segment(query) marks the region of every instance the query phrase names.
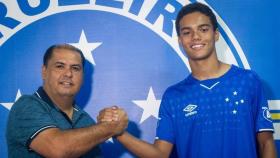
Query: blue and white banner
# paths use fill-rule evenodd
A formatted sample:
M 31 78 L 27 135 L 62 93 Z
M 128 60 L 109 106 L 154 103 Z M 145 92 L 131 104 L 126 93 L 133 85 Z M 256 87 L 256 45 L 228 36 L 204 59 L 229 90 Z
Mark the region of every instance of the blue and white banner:
M 0 138 L 0 157 L 7 157 L 7 149 L 5 137 L 6 124 L 9 111 L 14 102 L 23 94 L 32 94 L 42 84 L 41 75 L 41 69 L 43 54 L 49 46 L 58 43 L 69 43 L 81 49 L 87 59 L 85 81 L 80 93 L 77 98 L 79 105 L 95 118 L 100 110 L 107 106 L 118 105 L 127 111 L 130 121 L 128 130 L 134 135 L 148 142 L 153 142 L 159 106 L 163 92 L 167 87 L 184 79 L 190 72 L 188 61 L 178 43 L 174 24 L 176 16 L 182 5 L 196 1 L 176 0 L 26 0 L 0 0 Z M 280 156 L 280 70 L 276 67 L 280 67 L 280 32 L 277 28 L 280 24 L 279 9 L 280 1 L 243 1 L 239 0 L 235 1 L 199 0 L 199 2 L 206 3 L 214 10 L 218 20 L 221 37 L 217 43 L 218 57 L 225 62 L 256 71 L 263 81 L 276 131 L 274 136 Z M 111 139 L 102 144 L 102 149 L 105 157 L 109 158 L 116 157 L 129 158 L 134 157 L 118 143 Z

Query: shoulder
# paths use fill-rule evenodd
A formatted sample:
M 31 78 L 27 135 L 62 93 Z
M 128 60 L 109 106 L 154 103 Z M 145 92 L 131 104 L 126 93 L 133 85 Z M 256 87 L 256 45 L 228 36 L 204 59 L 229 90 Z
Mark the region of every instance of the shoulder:
M 260 80 L 260 78 L 256 72 L 252 70 L 241 68 L 233 65 L 234 72 L 233 74 L 235 77 L 245 79 L 249 81 L 255 81 L 259 82 Z
M 187 88 L 190 84 L 191 86 L 191 83 L 189 79 L 189 77 L 188 77 L 183 80 L 173 85 L 172 85 L 165 90 L 163 97 L 175 97 L 180 95 L 184 93 L 185 93 L 186 89 L 187 90 L 189 89 Z
M 240 75 L 244 75 L 250 77 L 257 77 L 258 76 L 256 72 L 250 69 L 246 69 L 238 67 L 239 66 L 232 65 L 232 69 L 234 70 L 235 74 Z
M 24 95 L 20 97 L 14 104 L 11 109 L 10 113 L 12 113 L 16 111 L 22 112 L 26 110 L 30 111 L 31 110 L 35 110 L 37 108 L 45 108 L 47 107 L 43 105 L 45 105 L 48 104 L 44 102 L 44 101 L 37 97 L 33 95 Z

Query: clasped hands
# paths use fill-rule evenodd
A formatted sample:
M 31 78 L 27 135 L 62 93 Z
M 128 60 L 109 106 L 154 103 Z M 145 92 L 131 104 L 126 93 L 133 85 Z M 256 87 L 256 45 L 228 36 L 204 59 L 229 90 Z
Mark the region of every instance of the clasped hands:
M 114 136 L 117 136 L 122 134 L 126 129 L 128 125 L 128 117 L 125 111 L 122 109 L 116 106 L 111 106 L 113 107 L 106 108 L 100 111 L 98 117 L 97 115 L 97 119 L 98 123 L 103 123 L 107 124 L 112 131 Z

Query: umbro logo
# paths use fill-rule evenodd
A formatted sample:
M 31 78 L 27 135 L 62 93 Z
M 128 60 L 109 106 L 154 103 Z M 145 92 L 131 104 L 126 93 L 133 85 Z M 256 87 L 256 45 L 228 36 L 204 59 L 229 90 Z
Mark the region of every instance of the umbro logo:
M 188 105 L 182 110 L 187 113 L 184 115 L 187 117 L 191 116 L 198 113 L 197 112 L 195 109 L 197 108 L 197 105 L 191 104 Z

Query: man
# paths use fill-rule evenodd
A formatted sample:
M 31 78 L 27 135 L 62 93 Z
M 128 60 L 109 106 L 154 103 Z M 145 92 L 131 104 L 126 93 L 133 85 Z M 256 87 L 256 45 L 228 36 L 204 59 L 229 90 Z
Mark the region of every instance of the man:
M 101 157 L 101 153 L 98 145 L 113 136 L 122 132 L 127 126 L 127 117 L 125 113 L 119 113 L 116 117 L 112 116 L 113 122 L 109 123 L 103 122 L 104 123 L 95 124 L 92 118 L 75 104 L 75 96 L 78 92 L 82 84 L 83 80 L 85 58 L 80 50 L 68 44 L 54 45 L 47 49 L 44 57 L 42 69 L 43 87 L 41 87 L 32 95 L 23 95 L 13 106 L 9 115 L 7 129 L 7 135 L 8 151 L 9 157 L 14 158 L 49 157 L 56 158 L 89 157 L 93 158 Z
M 267 105 L 267 101 L 264 96 L 260 80 L 254 72 L 242 69 L 235 66 L 226 64 L 218 60 L 216 51 L 215 44 L 219 37 L 217 19 L 209 7 L 200 3 L 193 3 L 182 8 L 177 17 L 176 22 L 176 28 L 179 42 L 187 54 L 192 72 L 186 79 L 175 85 L 168 88 L 164 94 L 162 100 L 159 113 L 159 120 L 154 144 L 149 144 L 134 137 L 126 132 L 116 138 L 123 144 L 123 145 L 136 155 L 140 157 L 151 158 L 168 158 L 174 146 L 180 158 L 204 158 L 208 157 L 221 158 L 254 158 L 258 157 L 267 158 L 276 158 L 276 152 L 272 134 L 273 128 Z M 106 109 L 100 113 L 98 119 L 100 122 L 107 121 L 111 116 L 104 114 L 104 111 L 113 113 L 115 109 Z

